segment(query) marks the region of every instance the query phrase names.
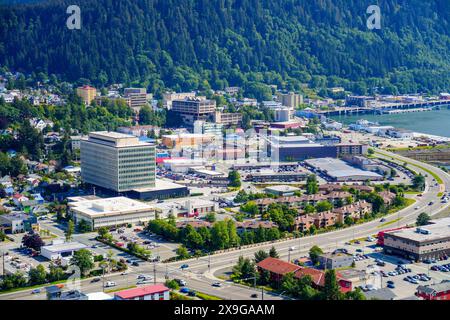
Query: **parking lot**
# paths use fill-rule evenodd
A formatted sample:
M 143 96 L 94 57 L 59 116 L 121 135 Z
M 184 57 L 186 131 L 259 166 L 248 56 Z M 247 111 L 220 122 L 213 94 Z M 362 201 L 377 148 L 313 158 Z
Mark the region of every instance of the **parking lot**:
M 420 285 L 428 285 L 441 282 L 444 280 L 450 280 L 450 272 L 437 271 L 432 270 L 432 266 L 437 265 L 442 266 L 450 263 L 450 259 L 439 261 L 433 264 L 419 263 L 411 263 L 410 261 L 397 257 L 383 254 L 380 248 L 363 240 L 359 245 L 345 245 L 344 248 L 348 250 L 348 253 L 353 254 L 356 259 L 355 263 L 356 269 L 365 270 L 369 274 L 369 278 L 367 282 L 372 290 L 381 288 L 388 287 L 397 295 L 397 299 L 403 299 L 414 295 L 416 288 Z

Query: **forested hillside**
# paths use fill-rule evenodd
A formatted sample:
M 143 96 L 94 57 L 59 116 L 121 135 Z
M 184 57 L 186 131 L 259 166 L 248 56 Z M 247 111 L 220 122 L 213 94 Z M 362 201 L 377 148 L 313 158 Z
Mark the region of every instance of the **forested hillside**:
M 50 0 L 37 4 L 0 6 L 0 65 L 19 71 L 55 74 L 66 80 L 74 81 L 86 79 L 97 85 L 120 82 L 137 82 L 147 86 L 156 93 L 168 87 L 178 90 L 207 89 L 220 89 L 228 85 L 237 85 L 246 88 L 275 84 L 290 89 L 298 89 L 304 82 L 315 88 L 338 86 L 363 94 L 371 92 L 375 87 L 386 93 L 426 91 L 431 92 L 450 90 L 450 0 L 378 0 L 382 13 L 382 30 L 369 31 L 366 26 L 366 8 L 375 1 L 369 0 L 140 0 L 132 1 L 110 0 L 80 0 L 76 2 L 81 7 L 82 30 L 70 30 L 66 28 L 66 8 L 74 1 Z

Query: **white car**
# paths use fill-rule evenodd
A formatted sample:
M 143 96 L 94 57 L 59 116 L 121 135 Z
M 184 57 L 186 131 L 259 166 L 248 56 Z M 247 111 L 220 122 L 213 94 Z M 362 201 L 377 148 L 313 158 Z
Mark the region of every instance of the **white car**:
M 116 286 L 116 282 L 112 281 L 108 281 L 105 283 L 105 287 L 109 288 L 107 287 L 112 287 Z

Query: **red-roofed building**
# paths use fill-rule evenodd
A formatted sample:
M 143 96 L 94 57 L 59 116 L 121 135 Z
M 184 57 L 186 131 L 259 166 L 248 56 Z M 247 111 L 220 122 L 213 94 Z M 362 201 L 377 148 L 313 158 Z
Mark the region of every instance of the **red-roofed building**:
M 115 293 L 114 298 L 116 300 L 170 300 L 169 288 L 161 284 L 156 284 L 158 285 L 153 285 L 121 291 Z
M 293 273 L 299 269 L 300 269 L 300 266 L 279 259 L 268 257 L 257 264 L 258 269 L 261 273 L 261 271 L 268 271 L 270 274 L 270 280 L 276 282 L 281 282 L 283 276 L 289 273 Z
M 310 268 L 300 268 L 293 274 L 296 278 L 300 279 L 305 276 L 309 275 L 312 279 L 312 283 L 313 287 L 317 289 L 321 289 L 324 286 L 325 282 L 325 272 L 316 269 Z

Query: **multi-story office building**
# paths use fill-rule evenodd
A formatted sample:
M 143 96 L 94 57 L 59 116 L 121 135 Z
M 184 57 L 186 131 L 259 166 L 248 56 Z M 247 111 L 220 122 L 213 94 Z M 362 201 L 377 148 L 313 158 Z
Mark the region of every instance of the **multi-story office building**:
M 182 100 L 190 98 L 194 98 L 196 97 L 196 93 L 194 92 L 174 93 L 169 93 L 171 92 L 163 94 L 163 105 L 166 109 L 171 110 L 172 108 L 172 102 L 175 100 Z
M 216 100 L 207 100 L 206 98 L 198 97 L 193 98 L 187 98 L 183 100 L 174 100 L 172 103 L 172 111 L 180 115 L 182 119 L 183 123 L 189 126 L 193 126 L 194 122 L 198 120 L 208 120 L 208 118 L 212 117 L 216 109 Z
M 147 96 L 147 92 L 145 88 L 126 88 L 124 91 L 124 96 L 126 100 L 128 105 L 134 112 L 139 113 L 140 109 L 147 105 L 148 98 Z
M 448 256 L 450 253 L 450 218 L 444 218 L 444 219 L 432 221 L 432 224 L 417 228 L 411 228 L 388 232 L 384 233 L 384 253 L 398 255 L 410 259 L 421 261 L 427 259 L 437 259 L 443 256 Z
M 235 125 L 239 125 L 242 121 L 242 114 L 238 113 L 229 113 L 215 112 L 214 115 L 214 122 L 220 124 L 227 125 L 225 126 Z
M 223 134 L 223 128 L 224 128 L 223 124 L 219 123 L 213 123 L 199 120 L 194 122 L 194 134 L 205 134 L 217 136 L 222 136 Z
M 155 146 L 151 144 L 142 142 L 136 137 L 129 135 L 113 132 L 94 132 L 89 134 L 88 139 L 81 140 L 81 175 L 84 182 L 95 185 L 118 192 L 124 192 L 136 189 L 154 187 L 155 185 Z
M 83 101 L 86 105 L 90 105 L 95 98 L 97 93 L 96 89 L 87 85 L 85 85 L 85 86 L 77 88 L 77 95 L 81 97 Z

